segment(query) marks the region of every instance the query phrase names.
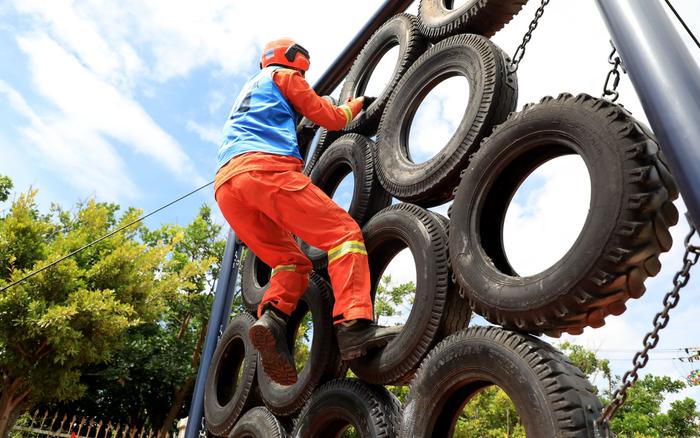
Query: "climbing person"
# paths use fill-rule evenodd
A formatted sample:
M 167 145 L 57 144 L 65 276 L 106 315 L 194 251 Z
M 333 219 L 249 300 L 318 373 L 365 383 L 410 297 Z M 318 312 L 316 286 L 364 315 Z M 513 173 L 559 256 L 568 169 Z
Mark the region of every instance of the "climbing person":
M 258 321 L 251 327 L 249 335 L 253 345 L 259 352 L 264 370 L 277 384 L 290 385 L 297 381 L 296 369 L 287 344 L 286 323 L 307 287 L 312 264 L 300 249 L 293 235 L 328 252 L 328 269 L 335 299 L 333 319 L 339 348 L 343 361 L 363 356 L 371 349 L 383 346 L 400 331 L 399 327 L 383 328 L 373 322 L 373 306 L 370 295 L 370 276 L 366 250 L 360 228 L 354 220 L 301 172 L 302 160 L 297 142 L 296 125 L 300 115 L 329 130 L 340 130 L 355 118 L 363 107 L 364 97 L 352 99 L 338 107 L 316 94 L 303 77 L 311 64 L 308 51 L 290 39 L 279 39 L 265 45 L 260 62 L 260 71 L 247 82 L 238 96 L 223 129 L 223 140 L 218 152 L 218 169 L 215 180 L 215 198 L 224 216 L 238 236 L 256 256 L 273 268 L 269 286 L 258 308 Z

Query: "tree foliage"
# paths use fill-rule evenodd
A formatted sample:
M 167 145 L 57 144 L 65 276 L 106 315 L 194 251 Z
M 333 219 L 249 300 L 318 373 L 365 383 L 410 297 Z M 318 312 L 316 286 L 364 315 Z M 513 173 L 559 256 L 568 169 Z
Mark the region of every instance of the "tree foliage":
M 177 291 L 169 297 L 157 319 L 129 329 L 124 336 L 125 344 L 109 362 L 97 364 L 87 368 L 84 377 L 88 389 L 82 398 L 64 407 L 70 411 L 132 424 L 138 422 L 167 431 L 171 430 L 175 419 L 186 415 L 207 325 L 215 283 L 220 268 L 225 242 L 220 236 L 222 227 L 213 222 L 210 208 L 204 205 L 191 223 L 186 226 L 169 224 L 152 231 L 142 227 L 139 231 L 141 240 L 152 248 L 171 243 L 167 262 L 161 273 L 177 279 Z
M 4 202 L 8 199 L 10 191 L 13 187 L 13 183 L 9 177 L 0 174 L 0 202 Z
M 168 225 L 152 230 L 141 224 L 102 241 L 16 286 L 0 294 L 0 366 L 2 373 L 0 404 L 0 437 L 5 433 L 21 410 L 37 405 L 60 407 L 74 413 L 90 415 L 136 425 L 145 424 L 169 430 L 175 417 L 181 414 L 189 398 L 207 322 L 213 289 L 225 243 L 220 237 L 221 227 L 212 221 L 210 208 L 203 206 L 194 220 L 188 226 Z M 91 200 L 77 204 L 70 212 L 54 205 L 43 215 L 35 203 L 36 190 L 18 196 L 0 219 L 0 288 L 137 218 L 141 212 L 130 208 L 120 214 L 120 206 Z M 2 187 L 12 187 L 1 180 Z
M 164 308 L 164 304 L 176 293 L 180 279 L 167 273 L 170 262 L 166 257 L 172 248 L 172 242 L 148 245 L 136 239 L 137 228 L 113 236 L 46 270 L 4 291 L 0 296 L 0 369 L 2 373 L 0 405 L 0 436 L 4 436 L 21 409 L 38 403 L 71 400 L 83 394 L 86 388 L 81 379 L 83 366 L 109 361 L 124 341 L 124 335 L 129 329 L 157 320 Z M 16 197 L 7 213 L 0 216 L 0 287 L 7 285 L 102 236 L 112 229 L 136 219 L 141 213 L 131 208 L 118 216 L 118 205 L 97 202 L 93 200 L 78 204 L 73 211 L 66 211 L 54 205 L 46 215 L 40 213 L 35 202 L 36 190 L 31 190 Z

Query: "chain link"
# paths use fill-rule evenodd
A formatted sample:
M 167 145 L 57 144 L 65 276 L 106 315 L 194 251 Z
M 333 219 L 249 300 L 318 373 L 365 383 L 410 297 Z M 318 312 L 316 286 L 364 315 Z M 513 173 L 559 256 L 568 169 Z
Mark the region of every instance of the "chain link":
M 539 20 L 542 16 L 544 12 L 544 8 L 549 4 L 550 0 L 542 0 L 540 7 L 537 10 L 534 18 L 531 22 L 527 31 L 523 37 L 521 44 L 517 48 L 513 56 L 509 69 L 509 74 L 514 74 L 518 69 L 520 63 L 525 54 L 526 47 L 530 40 L 535 29 L 537 28 Z
M 199 432 L 199 438 L 207 438 L 207 431 L 205 423 L 205 419 L 206 418 L 202 417 L 201 422 L 201 424 Z
M 622 64 L 621 59 L 617 54 L 617 50 L 612 41 L 609 41 L 612 47 L 612 51 L 608 58 L 608 63 L 613 66 L 611 70 L 607 74 L 603 90 L 602 98 L 607 99 L 612 102 L 616 102 L 619 97 L 619 93 L 617 89 L 621 78 L 620 69 L 625 73 L 627 72 Z
M 664 308 L 654 317 L 653 322 L 654 327 L 651 332 L 647 333 L 643 339 L 644 348 L 635 354 L 633 361 L 633 368 L 624 374 L 620 386 L 614 393 L 609 404 L 604 410 L 600 419 L 595 421 L 594 426 L 596 438 L 609 437 L 613 436 L 607 427 L 610 420 L 624 403 L 627 398 L 629 388 L 635 384 L 638 379 L 638 371 L 646 366 L 649 360 L 649 351 L 657 346 L 659 339 L 659 331 L 666 327 L 670 320 L 669 312 L 678 305 L 680 297 L 680 290 L 687 285 L 690 279 L 690 269 L 700 260 L 700 246 L 691 245 L 691 241 L 697 230 L 688 217 L 690 225 L 690 231 L 684 241 L 686 249 L 683 258 L 683 268 L 673 276 L 673 289 L 664 296 L 663 302 Z M 599 430 L 599 426 L 603 430 L 604 436 Z

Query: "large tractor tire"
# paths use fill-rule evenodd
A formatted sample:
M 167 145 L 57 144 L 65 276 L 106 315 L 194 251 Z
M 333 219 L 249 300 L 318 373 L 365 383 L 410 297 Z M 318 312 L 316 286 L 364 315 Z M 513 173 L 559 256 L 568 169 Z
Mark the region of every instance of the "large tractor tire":
M 625 312 L 627 299 L 640 297 L 645 291 L 644 280 L 660 271 L 659 255 L 671 249 L 672 239 L 668 228 L 677 223 L 678 213 L 672 202 L 678 195 L 676 185 L 662 160 L 656 140 L 621 106 L 583 94 L 576 96 L 562 94 L 557 99 L 545 97 L 540 104 L 528 106 L 496 129 L 473 158 L 456 192 L 456 197 L 450 211 L 450 247 L 451 263 L 456 278 L 474 311 L 493 323 L 518 330 L 559 336 L 563 331 L 579 335 L 586 326 L 601 327 L 607 315 L 619 315 Z M 577 153 L 585 163 L 590 177 L 591 189 L 589 214 L 575 243 L 558 262 L 539 274 L 522 277 L 511 267 L 504 249 L 502 232 L 506 211 L 516 190 L 532 171 L 551 158 Z
M 600 417 L 601 404 L 585 376 L 563 354 L 544 342 L 533 337 L 493 327 L 473 327 L 444 339 L 426 358 L 412 383 L 406 400 L 400 437 L 405 438 L 425 437 L 436 438 L 452 438 L 456 423 L 465 405 L 483 389 L 495 385 L 502 389 L 514 404 L 527 437 L 582 438 L 594 438 L 593 421 Z

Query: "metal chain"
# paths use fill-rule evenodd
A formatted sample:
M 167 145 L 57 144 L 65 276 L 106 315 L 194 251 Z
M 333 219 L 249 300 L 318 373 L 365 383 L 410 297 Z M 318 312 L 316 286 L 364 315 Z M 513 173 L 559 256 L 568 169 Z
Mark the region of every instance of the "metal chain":
M 199 438 L 207 438 L 207 431 L 205 423 L 205 419 L 206 418 L 202 417 L 200 430 L 199 431 Z
M 608 58 L 608 63 L 613 66 L 611 70 L 607 74 L 603 90 L 602 98 L 607 99 L 612 102 L 616 102 L 619 97 L 619 93 L 617 90 L 620 80 L 621 75 L 619 69 L 626 73 L 625 69 L 621 62 L 621 58 L 616 55 L 617 51 L 612 41 L 609 41 L 612 47 L 612 51 Z
M 683 268 L 673 276 L 673 289 L 665 295 L 663 301 L 664 307 L 662 311 L 656 314 L 653 320 L 654 327 L 652 331 L 646 334 L 643 340 L 644 348 L 635 354 L 633 361 L 633 368 L 624 374 L 619 388 L 613 394 L 610 403 L 606 406 L 600 419 L 596 420 L 594 424 L 596 438 L 604 436 L 607 438 L 613 436 L 608 429 L 608 424 L 610 420 L 627 399 L 628 389 L 638 381 L 638 371 L 646 366 L 649 360 L 648 352 L 656 347 L 659 341 L 659 331 L 668 325 L 670 318 L 669 314 L 670 310 L 676 307 L 680 298 L 680 290 L 688 284 L 690 277 L 690 269 L 700 260 L 700 246 L 696 246 L 690 243 L 697 230 L 686 213 L 690 227 L 690 231 L 684 241 L 686 249 L 683 258 Z M 605 435 L 600 435 L 599 427 L 603 428 Z
M 536 11 L 534 19 L 531 22 L 527 31 L 523 37 L 521 44 L 517 48 L 513 56 L 509 69 L 509 74 L 514 74 L 518 70 L 519 64 L 524 56 L 527 45 L 531 39 L 533 31 L 537 28 L 539 20 L 542 16 L 544 12 L 544 8 L 549 4 L 550 0 L 542 0 L 540 7 Z

